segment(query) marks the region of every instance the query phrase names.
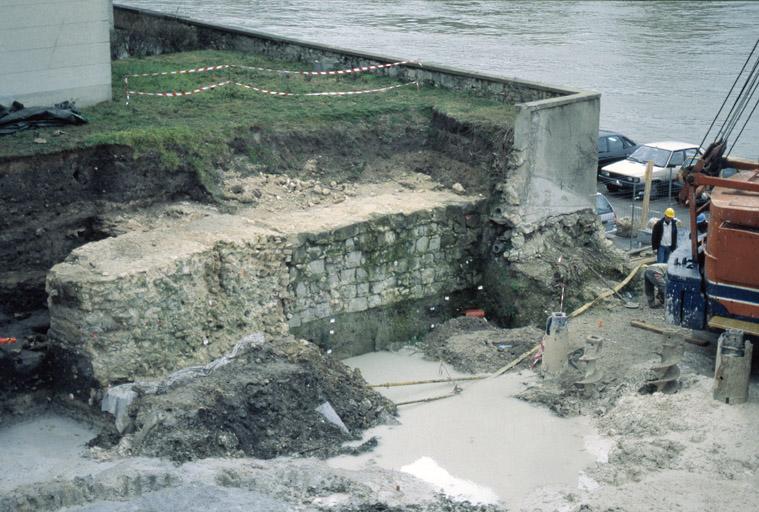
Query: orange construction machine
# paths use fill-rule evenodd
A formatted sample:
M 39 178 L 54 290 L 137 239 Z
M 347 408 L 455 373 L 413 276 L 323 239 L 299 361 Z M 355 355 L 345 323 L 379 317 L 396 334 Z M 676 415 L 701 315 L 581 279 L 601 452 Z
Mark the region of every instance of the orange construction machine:
M 667 296 L 667 319 L 672 323 L 695 329 L 713 328 L 718 329 L 736 328 L 759 337 L 759 163 L 736 158 L 722 157 L 727 145 L 723 140 L 712 144 L 701 159 L 690 169 L 684 172 L 685 187 L 681 198 L 690 208 L 690 233 L 690 244 L 684 245 L 672 254 L 669 261 Z M 708 227 L 705 236 L 698 236 L 699 231 L 696 225 L 697 214 L 708 213 Z M 712 186 L 708 202 L 697 209 L 696 200 L 698 192 Z M 729 178 L 720 177 L 726 167 L 738 170 Z

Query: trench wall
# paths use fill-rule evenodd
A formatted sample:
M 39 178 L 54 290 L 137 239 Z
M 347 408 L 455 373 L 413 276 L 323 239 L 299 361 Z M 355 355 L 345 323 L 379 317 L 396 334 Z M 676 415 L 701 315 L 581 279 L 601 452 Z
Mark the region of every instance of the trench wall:
M 460 303 L 461 294 L 474 286 L 480 276 L 474 262 L 480 237 L 480 201 L 461 201 L 450 195 L 438 206 L 384 215 L 360 216 L 348 224 L 323 225 L 317 230 L 283 233 L 280 226 L 238 215 L 211 216 L 171 230 L 128 234 L 88 244 L 73 251 L 69 258 L 49 271 L 47 284 L 51 325 L 49 335 L 66 380 L 77 390 L 150 376 L 159 376 L 183 367 L 204 363 L 227 352 L 243 336 L 256 330 L 279 335 L 289 330 L 306 335 L 343 357 L 384 347 L 387 343 L 429 332 L 429 315 L 415 316 L 411 308 L 441 302 L 443 294 L 450 298 L 436 317 Z M 394 327 L 358 333 L 345 318 L 382 310 L 385 318 L 398 324 Z M 325 217 L 335 213 L 325 208 Z M 300 215 L 314 216 L 311 210 Z
M 3 213 L 0 217 L 0 305 L 23 310 L 37 308 L 46 301 L 44 285 L 45 275 L 52 266 L 61 261 L 76 247 L 109 235 L 101 232 L 100 217 L 105 213 L 123 208 L 170 198 L 180 194 L 189 194 L 198 189 L 195 173 L 181 169 L 171 172 L 154 172 L 159 163 L 148 158 L 135 159 L 130 148 L 118 146 L 99 146 L 92 148 L 47 155 L 0 159 L 0 203 Z

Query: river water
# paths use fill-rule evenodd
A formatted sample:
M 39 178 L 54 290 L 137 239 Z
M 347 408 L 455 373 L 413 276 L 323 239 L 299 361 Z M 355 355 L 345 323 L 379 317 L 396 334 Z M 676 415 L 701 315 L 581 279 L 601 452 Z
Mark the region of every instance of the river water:
M 408 0 L 404 1 L 302 0 L 117 0 L 122 4 L 142 7 L 199 19 L 348 48 L 507 76 L 602 92 L 601 127 L 620 131 L 642 143 L 668 139 L 699 143 L 759 34 L 759 2 L 537 2 Z M 732 153 L 751 158 L 759 157 L 759 114 L 749 124 Z

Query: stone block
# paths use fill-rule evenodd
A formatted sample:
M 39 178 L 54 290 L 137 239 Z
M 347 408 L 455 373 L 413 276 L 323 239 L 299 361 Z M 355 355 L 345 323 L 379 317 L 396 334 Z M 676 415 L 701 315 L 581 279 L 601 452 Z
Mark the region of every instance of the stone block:
M 419 253 L 423 253 L 427 251 L 429 244 L 429 238 L 425 236 L 423 236 L 418 239 L 417 240 L 415 244 L 415 251 Z
M 370 293 L 370 287 L 369 283 L 360 283 L 356 285 L 356 296 L 359 297 L 367 297 Z
M 346 268 L 354 268 L 359 267 L 362 263 L 363 256 L 361 251 L 352 251 L 345 255 L 344 264 Z
M 342 284 L 353 284 L 356 280 L 356 268 L 349 268 L 345 269 L 339 271 L 339 279 Z
M 325 263 L 323 259 L 313 260 L 309 262 L 307 267 L 310 274 L 315 277 L 322 276 L 325 272 Z
M 351 300 L 350 300 L 346 309 L 349 312 L 353 312 L 364 311 L 369 307 L 367 298 L 361 297 L 357 297 Z

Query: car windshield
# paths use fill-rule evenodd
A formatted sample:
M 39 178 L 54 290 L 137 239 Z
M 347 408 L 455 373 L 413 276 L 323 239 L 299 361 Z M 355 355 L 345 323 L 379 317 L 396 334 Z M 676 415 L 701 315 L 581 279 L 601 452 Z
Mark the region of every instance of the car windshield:
M 667 163 L 671 152 L 666 150 L 644 145 L 635 150 L 635 151 L 627 158 L 644 164 L 652 160 L 657 167 L 664 167 Z
M 597 193 L 596 198 L 596 211 L 598 215 L 604 214 L 611 213 L 613 210 L 609 201 L 602 195 Z

